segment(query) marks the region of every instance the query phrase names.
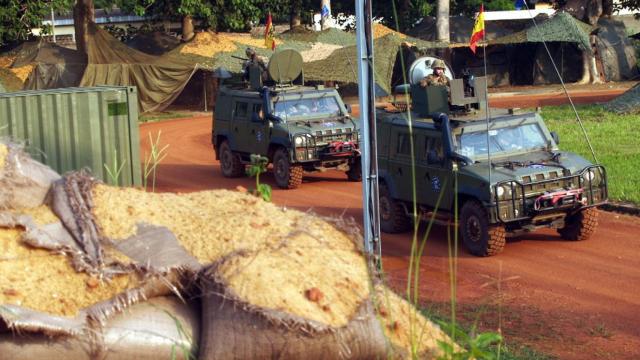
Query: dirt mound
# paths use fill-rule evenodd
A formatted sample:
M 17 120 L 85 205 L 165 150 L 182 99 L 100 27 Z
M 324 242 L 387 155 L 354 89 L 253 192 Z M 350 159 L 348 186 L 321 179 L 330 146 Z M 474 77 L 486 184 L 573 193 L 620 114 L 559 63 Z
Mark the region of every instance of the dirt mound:
M 379 23 L 374 23 L 373 26 L 373 35 L 374 39 L 376 39 L 385 36 L 389 34 L 394 34 L 401 38 L 405 38 L 408 37 L 404 34 L 396 31 L 386 26 Z

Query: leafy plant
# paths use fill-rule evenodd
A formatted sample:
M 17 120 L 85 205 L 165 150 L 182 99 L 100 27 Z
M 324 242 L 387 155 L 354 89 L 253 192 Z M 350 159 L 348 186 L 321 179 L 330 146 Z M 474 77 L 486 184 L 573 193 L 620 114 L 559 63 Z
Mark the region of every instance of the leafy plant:
M 127 160 L 123 160 L 122 163 L 119 162 L 117 154 L 117 150 L 114 150 L 113 162 L 110 167 L 105 164 L 103 165 L 106 171 L 109 178 L 111 184 L 118 186 L 119 184 L 119 179 L 125 164 Z
M 157 134 L 155 141 L 152 137 L 150 132 L 149 135 L 149 141 L 151 149 L 150 154 L 146 155 L 144 165 L 143 187 L 146 189 L 148 185 L 148 179 L 150 175 L 152 178 L 152 192 L 155 192 L 156 176 L 156 171 L 158 166 L 167 155 L 167 151 L 169 144 L 160 147 L 161 129 Z
M 444 354 L 440 359 L 483 359 L 490 360 L 500 358 L 500 352 L 496 353 L 493 348 L 497 345 L 500 346 L 503 340 L 500 334 L 489 332 L 473 335 L 473 329 L 469 335 L 453 323 L 439 321 L 440 326 L 448 333 L 453 334 L 452 339 L 454 336 L 457 342 L 462 348 L 457 351 L 451 343 L 438 340 L 438 345 Z
M 267 184 L 261 184 L 259 180 L 260 174 L 266 172 L 269 159 L 266 157 L 260 155 L 252 154 L 250 157 L 251 161 L 250 166 L 246 170 L 246 174 L 251 177 L 256 177 L 256 188 L 251 192 L 256 196 L 261 197 L 264 201 L 271 202 L 272 192 L 271 186 Z

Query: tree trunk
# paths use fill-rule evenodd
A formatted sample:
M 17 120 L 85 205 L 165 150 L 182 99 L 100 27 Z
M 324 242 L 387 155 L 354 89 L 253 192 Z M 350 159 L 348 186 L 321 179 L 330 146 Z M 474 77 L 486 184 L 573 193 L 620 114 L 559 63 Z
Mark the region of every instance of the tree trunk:
M 592 54 L 589 57 L 589 68 L 591 80 L 591 84 L 598 84 L 603 82 L 600 77 L 597 67 L 596 60 L 596 53 L 597 49 L 596 42 L 596 35 L 590 35 L 590 41 L 592 50 Z
M 301 25 L 301 9 L 302 5 L 300 0 L 292 0 L 291 3 L 290 24 L 290 29 L 292 29 Z
M 449 7 L 450 3 L 449 0 L 437 0 L 437 5 L 436 28 L 436 37 L 437 41 L 444 42 L 450 42 L 449 20 Z
M 602 16 L 604 17 L 611 18 L 614 9 L 613 4 L 613 0 L 602 0 L 602 5 L 603 11 Z
M 194 27 L 192 17 L 188 15 L 185 15 L 182 19 L 182 39 L 183 41 L 187 41 L 191 40 L 194 36 Z
M 581 84 L 588 84 L 590 81 L 591 74 L 590 69 L 590 59 L 594 56 L 590 56 L 587 51 L 582 51 L 582 78 L 576 83 Z
M 87 54 L 88 24 L 95 21 L 95 13 L 93 0 L 76 0 L 74 4 L 73 12 L 76 46 L 78 51 L 86 55 Z
M 325 4 L 329 10 L 329 15 L 325 17 L 326 16 L 321 16 L 321 22 L 320 20 L 321 30 L 325 30 L 327 28 L 331 25 L 331 7 L 330 0 L 321 0 L 321 5 L 320 9 L 322 10 L 324 8 Z

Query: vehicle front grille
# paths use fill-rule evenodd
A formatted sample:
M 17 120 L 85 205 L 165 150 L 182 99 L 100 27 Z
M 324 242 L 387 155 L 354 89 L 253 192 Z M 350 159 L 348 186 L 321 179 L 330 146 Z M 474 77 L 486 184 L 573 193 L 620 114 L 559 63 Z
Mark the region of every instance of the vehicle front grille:
M 319 144 L 323 143 L 325 144 L 334 141 L 357 141 L 357 134 L 350 128 L 346 128 L 342 129 L 329 129 L 322 131 L 315 131 L 316 142 Z
M 526 196 L 531 196 L 554 190 L 572 188 L 574 185 L 575 179 L 571 178 L 566 178 L 563 174 L 561 170 L 553 171 L 546 173 L 540 173 L 532 175 L 523 176 L 522 179 Z M 557 181 L 553 181 L 553 179 L 558 179 Z

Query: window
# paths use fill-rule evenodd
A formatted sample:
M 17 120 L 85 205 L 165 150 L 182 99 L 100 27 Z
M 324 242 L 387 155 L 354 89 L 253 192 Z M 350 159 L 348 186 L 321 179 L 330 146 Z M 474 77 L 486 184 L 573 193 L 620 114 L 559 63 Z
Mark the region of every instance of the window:
M 260 112 L 262 109 L 262 104 L 256 103 L 258 104 L 253 104 L 253 113 L 260 113 Z
M 247 117 L 248 105 L 246 102 L 236 102 L 235 111 L 235 117 L 238 118 L 245 118 Z
M 411 146 L 410 137 L 408 133 L 398 133 L 398 138 L 396 152 L 398 154 L 411 156 Z
M 442 143 L 442 139 L 439 137 L 427 136 L 425 139 L 425 157 L 429 163 L 433 163 L 429 161 L 429 153 L 434 150 L 438 158 L 438 162 L 442 161 L 444 157 L 444 152 Z

